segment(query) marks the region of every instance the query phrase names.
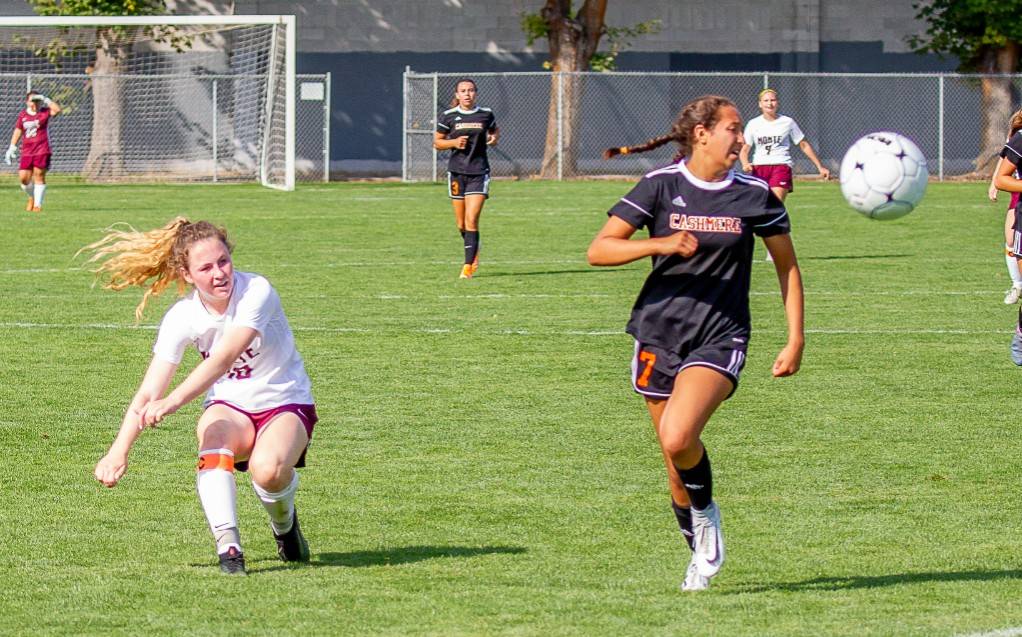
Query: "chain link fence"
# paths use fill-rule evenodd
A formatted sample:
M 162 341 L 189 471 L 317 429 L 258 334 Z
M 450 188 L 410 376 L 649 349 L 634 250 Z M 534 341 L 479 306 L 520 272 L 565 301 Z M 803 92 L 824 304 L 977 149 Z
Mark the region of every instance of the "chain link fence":
M 12 128 L 15 115 L 23 108 L 26 90 L 43 92 L 61 105 L 64 110 L 48 130 L 53 152 L 52 173 L 80 174 L 87 163 L 93 126 L 93 82 L 114 80 L 121 82 L 123 124 L 119 136 L 125 178 L 146 181 L 184 180 L 217 182 L 257 179 L 260 121 L 265 115 L 258 109 L 237 107 L 254 101 L 263 80 L 260 76 L 165 76 L 97 77 L 85 74 L 0 73 L 0 112 L 9 114 Z M 296 179 L 300 181 L 329 181 L 329 144 L 330 74 L 296 76 Z M 17 172 L 17 165 L 1 164 L 4 172 Z
M 403 178 L 407 181 L 431 181 L 445 176 L 447 155 L 431 148 L 437 114 L 448 108 L 458 79 L 468 76 L 477 82 L 480 104 L 494 109 L 502 140 L 489 153 L 492 175 L 557 179 L 603 175 L 639 175 L 670 161 L 676 149 L 671 144 L 648 153 L 603 160 L 600 154 L 608 147 L 636 144 L 668 132 L 682 104 L 702 94 L 721 94 L 733 98 L 746 120 L 758 115 L 758 91 L 768 86 L 778 91 L 782 112 L 795 118 L 824 164 L 836 173 L 845 150 L 862 135 L 879 130 L 897 131 L 914 140 L 927 157 L 932 175 L 940 179 L 973 173 L 983 145 L 983 76 L 958 74 L 648 73 L 516 73 L 424 74 L 407 71 L 404 77 L 404 131 Z M 996 76 L 1008 85 L 1013 104 L 1022 93 L 1022 76 Z M 816 174 L 813 164 L 799 151 L 793 153 L 796 174 Z M 1009 112 L 997 115 L 996 126 L 1007 132 Z

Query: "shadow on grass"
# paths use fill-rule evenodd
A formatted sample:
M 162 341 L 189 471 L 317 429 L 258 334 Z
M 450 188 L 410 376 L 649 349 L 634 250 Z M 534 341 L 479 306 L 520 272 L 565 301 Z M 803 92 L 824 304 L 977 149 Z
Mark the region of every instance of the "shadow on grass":
M 968 571 L 926 572 L 868 576 L 828 577 L 815 578 L 798 582 L 777 583 L 768 585 L 738 585 L 730 592 L 737 593 L 831 591 L 874 588 L 907 584 L 939 582 L 977 582 L 1016 579 L 1022 579 L 1022 570 L 1005 570 L 1001 571 Z
M 527 552 L 524 547 L 506 546 L 489 546 L 477 547 L 455 546 L 416 545 L 369 551 L 336 552 L 314 553 L 308 567 L 342 567 L 355 568 L 385 565 L 405 564 L 441 558 L 468 558 L 485 555 L 502 554 L 516 555 Z M 295 564 L 280 564 L 265 568 L 256 567 L 253 572 L 266 572 L 302 568 L 307 565 Z M 267 561 L 274 561 L 272 557 L 249 561 L 256 564 Z
M 482 273 L 479 278 L 505 277 L 512 276 L 517 277 L 568 274 L 588 274 L 607 273 L 631 271 L 633 269 L 625 268 L 601 268 L 597 269 L 596 267 L 588 269 L 570 269 L 546 271 L 516 272 L 512 272 Z
M 821 256 L 815 256 L 799 257 L 799 260 L 855 260 L 884 259 L 907 258 L 916 256 L 912 254 L 873 254 L 871 255 L 843 255 Z

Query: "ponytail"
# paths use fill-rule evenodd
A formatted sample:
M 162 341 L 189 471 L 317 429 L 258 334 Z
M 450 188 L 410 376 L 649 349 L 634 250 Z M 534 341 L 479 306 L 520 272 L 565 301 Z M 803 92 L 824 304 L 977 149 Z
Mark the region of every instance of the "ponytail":
M 735 107 L 734 103 L 726 97 L 715 95 L 707 95 L 695 99 L 686 104 L 682 109 L 673 125 L 670 133 L 653 138 L 642 144 L 634 146 L 625 146 L 606 149 L 603 153 L 604 160 L 620 155 L 645 152 L 659 147 L 671 141 L 677 142 L 679 149 L 672 161 L 677 162 L 686 156 L 690 156 L 692 151 L 692 134 L 696 125 L 702 125 L 707 128 L 712 128 L 718 120 L 718 114 L 721 108 L 729 106 Z
M 1022 108 L 1013 113 L 1010 119 L 1010 130 L 1009 137 L 1013 136 L 1016 133 L 1020 130 L 1022 130 Z
M 88 252 L 92 255 L 85 263 L 97 265 L 92 271 L 98 279 L 105 278 L 104 289 L 118 291 L 134 286 L 146 289 L 135 311 L 136 322 L 141 320 L 145 307 L 152 298 L 159 295 L 172 284 L 176 284 L 178 296 L 184 294 L 187 284 L 181 273 L 188 267 L 188 250 L 193 243 L 210 238 L 219 239 L 231 250 L 225 230 L 205 221 L 191 222 L 183 217 L 177 217 L 163 227 L 145 232 L 138 231 L 128 226 L 124 229 L 110 228 L 103 238 L 82 248 L 78 253 Z

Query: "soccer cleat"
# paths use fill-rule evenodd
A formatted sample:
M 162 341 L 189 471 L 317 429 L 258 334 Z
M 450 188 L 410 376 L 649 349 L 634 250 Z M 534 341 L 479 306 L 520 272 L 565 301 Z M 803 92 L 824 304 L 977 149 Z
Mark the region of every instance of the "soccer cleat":
M 35 211 L 36 209 L 35 205 L 34 204 L 34 198 L 29 196 L 25 210 L 29 212 Z
M 36 213 L 42 212 L 42 208 L 39 206 L 35 206 L 32 208 L 32 212 L 38 212 Z
M 478 253 L 474 258 L 472 263 L 471 264 L 471 270 L 473 275 L 477 272 L 479 265 L 479 260 Z
M 685 578 L 681 586 L 681 591 L 696 591 L 709 589 L 710 579 L 700 574 L 694 556 L 688 566 Z
M 473 277 L 474 271 L 472 264 L 464 264 L 460 274 L 459 278 L 464 279 L 468 279 Z
M 1014 332 L 1010 347 L 1011 357 L 1013 363 L 1018 366 L 1022 366 L 1022 335 L 1018 327 Z
M 691 508 L 694 539 L 694 547 L 692 561 L 696 566 L 699 574 L 708 578 L 712 577 L 718 573 L 724 562 L 725 552 L 721 526 L 721 520 L 719 508 L 715 502 L 711 502 L 707 508 L 702 510 Z M 1022 337 L 1019 338 L 1022 346 Z
M 243 553 L 233 545 L 225 552 L 219 555 L 220 568 L 223 573 L 230 575 L 247 575 Z
M 1013 305 L 1018 303 L 1020 298 L 1022 295 L 1022 288 L 1012 286 L 1006 293 L 1004 299 L 1004 304 L 1009 305 Z
M 273 534 L 277 544 L 278 554 L 282 561 L 287 562 L 308 562 L 310 559 L 310 553 L 308 544 L 302 533 L 297 515 L 297 509 L 295 509 L 293 517 L 293 523 L 291 529 L 282 535 Z

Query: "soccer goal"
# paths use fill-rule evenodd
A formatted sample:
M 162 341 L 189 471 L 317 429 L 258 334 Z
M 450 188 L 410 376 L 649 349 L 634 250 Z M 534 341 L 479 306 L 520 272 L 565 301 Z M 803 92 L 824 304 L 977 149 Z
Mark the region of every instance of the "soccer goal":
M 295 180 L 295 16 L 0 17 L 0 123 L 5 117 L 12 126 L 29 90 L 44 93 L 64 110 L 51 124 L 52 172 L 78 174 L 89 181 L 108 182 L 157 181 L 204 182 L 257 182 L 276 189 L 293 190 Z

